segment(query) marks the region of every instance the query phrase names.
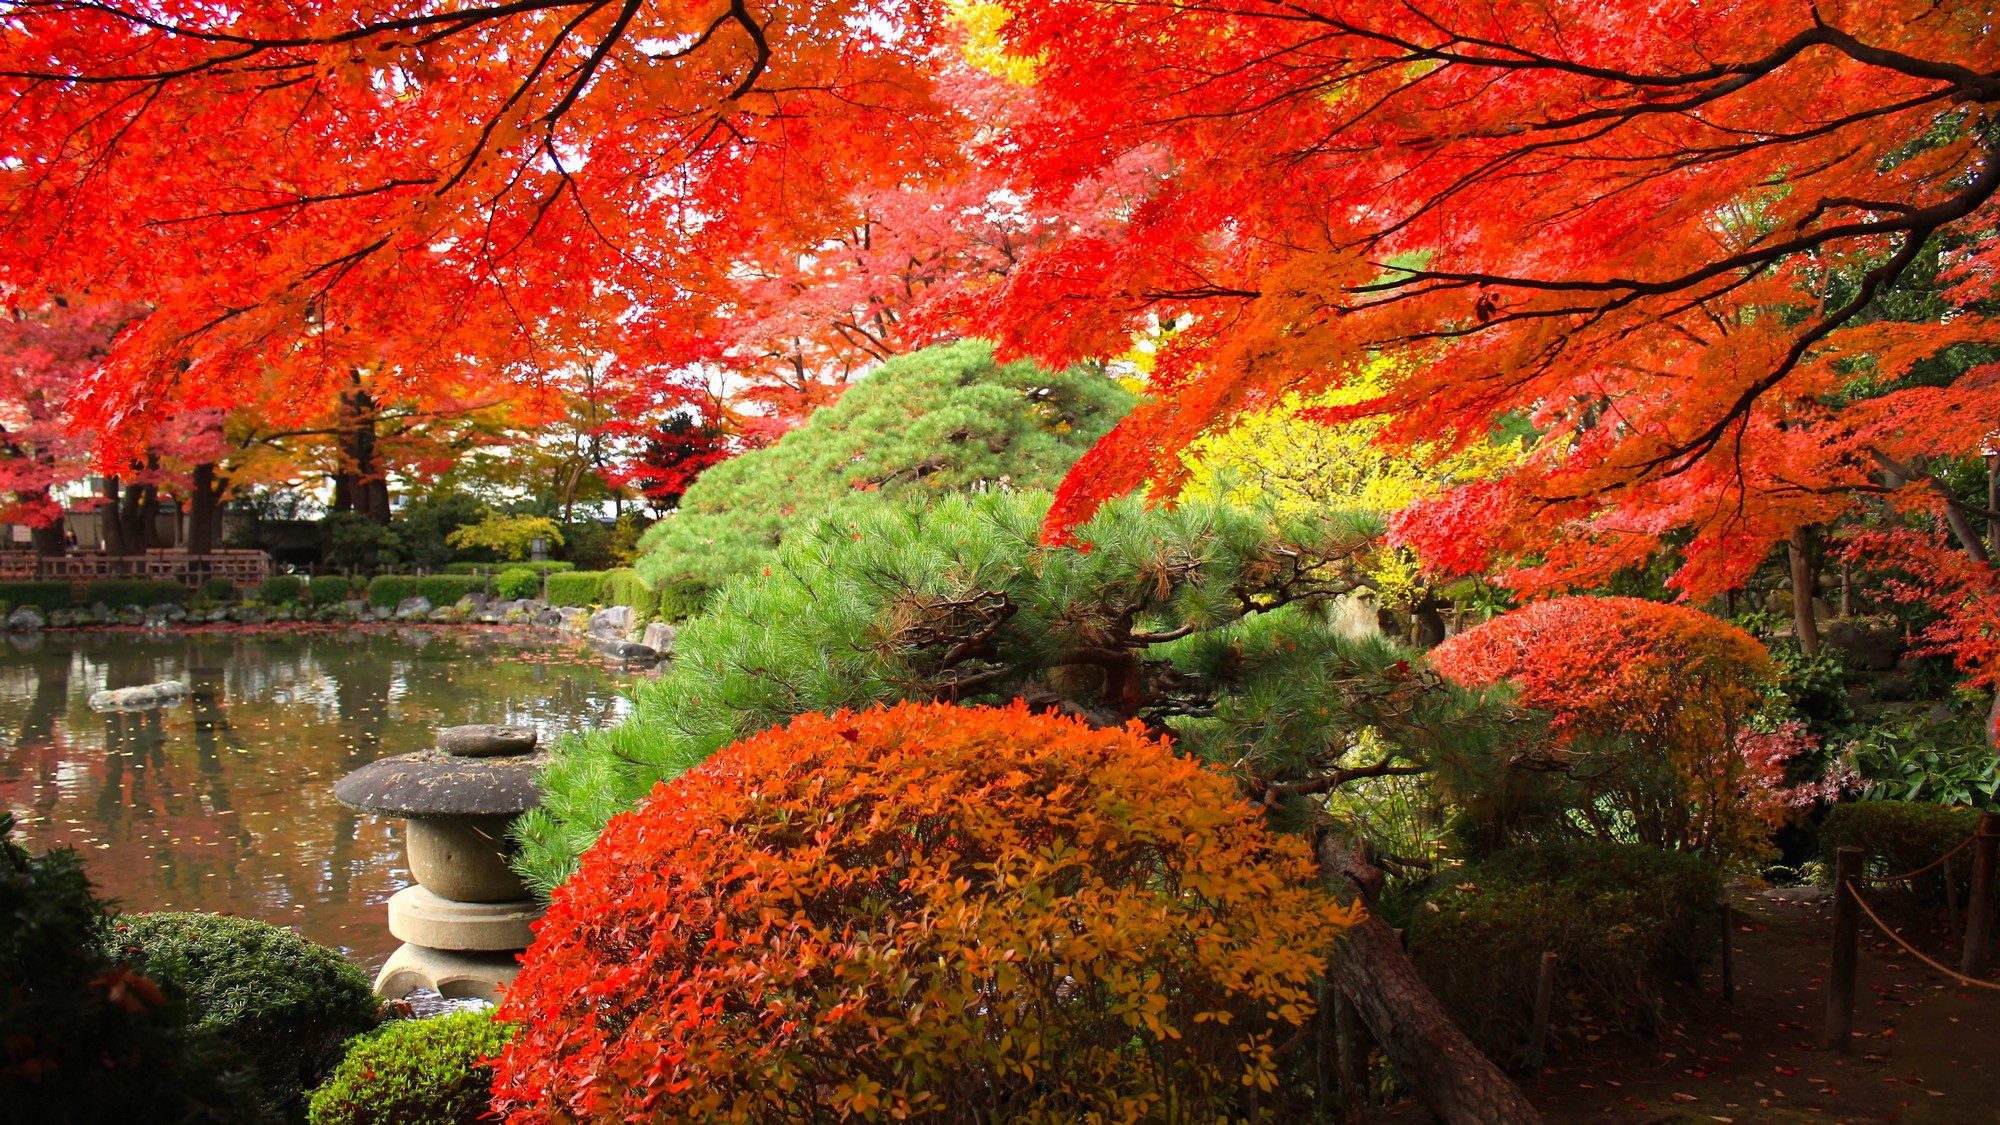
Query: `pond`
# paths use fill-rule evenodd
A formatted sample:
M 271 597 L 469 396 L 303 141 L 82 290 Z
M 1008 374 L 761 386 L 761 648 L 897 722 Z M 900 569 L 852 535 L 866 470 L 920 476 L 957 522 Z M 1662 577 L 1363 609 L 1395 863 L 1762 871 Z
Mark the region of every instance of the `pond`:
M 0 638 L 0 808 L 15 815 L 18 838 L 36 850 L 65 845 L 79 851 L 95 884 L 127 910 L 194 910 L 224 912 L 286 925 L 374 970 L 398 944 L 386 928 L 386 898 L 409 882 L 397 822 L 354 812 L 333 799 L 330 786 L 349 771 L 377 758 L 429 747 L 436 727 L 475 722 L 534 726 L 544 737 L 612 724 L 625 713 L 624 675 L 558 640 L 523 630 L 301 627 L 174 634 L 110 631 L 15 634 Z M 173 679 L 189 683 L 195 697 L 160 710 L 98 715 L 86 705 L 91 692 Z

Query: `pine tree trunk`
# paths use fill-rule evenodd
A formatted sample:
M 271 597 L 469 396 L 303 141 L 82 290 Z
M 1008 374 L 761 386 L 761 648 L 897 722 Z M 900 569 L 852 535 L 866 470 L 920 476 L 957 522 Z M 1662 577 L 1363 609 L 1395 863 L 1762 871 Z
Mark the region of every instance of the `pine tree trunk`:
M 353 511 L 381 524 L 389 524 L 391 517 L 386 472 L 380 463 L 377 449 L 376 404 L 367 391 L 358 389 L 340 394 L 337 427 L 340 464 L 334 477 L 333 511 Z
M 1442 1125 L 1542 1125 L 1542 1118 L 1514 1084 L 1460 1031 L 1418 975 L 1392 930 L 1372 912 L 1361 922 L 1344 933 L 1330 965 L 1334 980 L 1354 1005 L 1390 1062 Z M 1380 883 L 1381 873 L 1355 856 L 1330 833 L 1317 844 L 1320 868 L 1336 891 L 1353 887 L 1363 894 Z

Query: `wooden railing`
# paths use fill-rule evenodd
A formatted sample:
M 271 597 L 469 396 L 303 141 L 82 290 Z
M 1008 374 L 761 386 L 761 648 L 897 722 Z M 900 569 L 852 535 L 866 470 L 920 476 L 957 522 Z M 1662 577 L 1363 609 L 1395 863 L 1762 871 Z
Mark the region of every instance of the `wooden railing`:
M 272 574 L 271 556 L 258 550 L 217 550 L 200 556 L 179 550 L 156 549 L 141 555 L 110 555 L 94 551 L 81 551 L 58 556 L 40 556 L 28 551 L 0 551 L 0 580 L 33 580 L 83 582 L 109 578 L 176 580 L 192 590 L 208 578 L 226 578 L 239 588 L 256 585 Z

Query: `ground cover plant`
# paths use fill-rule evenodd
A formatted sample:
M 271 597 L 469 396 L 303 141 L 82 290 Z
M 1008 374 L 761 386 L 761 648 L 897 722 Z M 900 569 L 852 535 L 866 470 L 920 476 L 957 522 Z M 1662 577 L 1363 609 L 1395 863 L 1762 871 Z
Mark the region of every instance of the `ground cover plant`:
M 474 1125 L 493 1120 L 492 1098 L 493 1066 L 511 1035 L 510 1027 L 493 1019 L 489 1011 L 463 1011 L 420 1020 L 396 1020 L 351 1041 L 337 1068 L 309 1095 L 307 1125 Z
M 730 746 L 615 821 L 559 891 L 501 1015 L 522 1023 L 499 1068 L 496 1100 L 511 1122 L 677 1120 L 781 1123 L 837 1116 L 929 1122 L 1213 1119 L 1302 1113 L 1298 1059 L 1280 1053 L 1314 1021 L 1315 983 L 1334 939 L 1355 915 L 1320 890 L 1308 845 L 1270 831 L 1229 780 L 1130 728 L 1105 730 L 1027 709 L 908 705 L 803 717 Z

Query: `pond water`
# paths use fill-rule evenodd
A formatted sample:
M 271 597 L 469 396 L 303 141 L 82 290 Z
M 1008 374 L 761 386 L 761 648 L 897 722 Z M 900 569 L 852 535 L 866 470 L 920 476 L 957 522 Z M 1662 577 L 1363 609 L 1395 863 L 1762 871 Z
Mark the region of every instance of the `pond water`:
M 612 724 L 625 713 L 624 675 L 587 654 L 525 630 L 301 627 L 291 629 L 165 634 L 130 631 L 56 632 L 0 637 L 0 808 L 16 817 L 18 837 L 35 849 L 75 847 L 96 884 L 127 911 L 172 909 L 225 912 L 286 925 L 374 970 L 398 944 L 386 929 L 386 899 L 407 883 L 398 822 L 354 812 L 333 799 L 330 786 L 344 774 L 377 758 L 428 747 L 438 726 L 477 722 L 530 725 L 549 736 Z M 195 697 L 161 710 L 98 715 L 86 705 L 92 691 L 173 679 L 191 684 Z

